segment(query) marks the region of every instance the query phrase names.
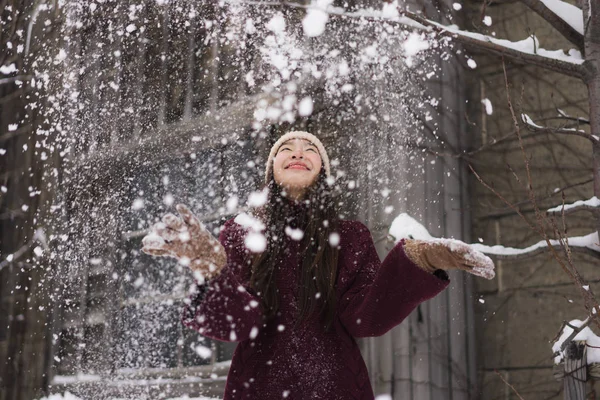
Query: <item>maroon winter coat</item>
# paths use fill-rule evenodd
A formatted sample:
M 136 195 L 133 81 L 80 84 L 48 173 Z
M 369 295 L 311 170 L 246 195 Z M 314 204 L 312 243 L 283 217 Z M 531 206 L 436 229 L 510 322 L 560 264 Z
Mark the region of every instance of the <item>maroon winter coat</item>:
M 264 325 L 259 298 L 248 287 L 250 272 L 248 253 L 244 245 L 245 229 L 231 219 L 226 222 L 219 239 L 228 254 L 228 262 L 221 274 L 206 285 L 200 285 L 183 313 L 183 323 L 207 337 L 223 341 L 238 341 L 232 360 L 225 391 L 224 400 L 243 399 L 266 400 L 278 399 L 370 400 L 374 398 L 367 371 L 355 338 L 382 335 L 404 320 L 418 304 L 435 296 L 449 285 L 448 276 L 439 269 L 434 276 L 422 270 L 409 260 L 403 250 L 403 242 L 398 243 L 381 263 L 368 227 L 358 221 L 342 220 L 339 225 L 340 241 L 337 287 L 337 315 L 332 328 L 327 332 L 317 316 L 312 318 L 298 328 L 293 330 L 298 304 L 296 296 L 299 269 L 302 265 L 299 242 L 286 237 L 288 258 L 277 265 L 275 274 L 280 297 L 280 315 Z

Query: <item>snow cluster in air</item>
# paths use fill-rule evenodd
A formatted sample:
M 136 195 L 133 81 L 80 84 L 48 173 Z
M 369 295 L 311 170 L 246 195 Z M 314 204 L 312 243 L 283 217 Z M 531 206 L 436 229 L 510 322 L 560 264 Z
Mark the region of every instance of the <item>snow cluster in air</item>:
M 491 101 L 487 98 L 485 98 L 481 100 L 481 101 L 485 108 L 486 114 L 488 115 L 492 115 L 493 113 L 493 107 Z
M 324 33 L 326 25 L 329 19 L 329 15 L 327 9 L 333 2 L 333 0 L 312 0 L 310 6 L 307 10 L 306 15 L 302 21 L 302 25 L 306 36 L 311 37 L 321 36 Z

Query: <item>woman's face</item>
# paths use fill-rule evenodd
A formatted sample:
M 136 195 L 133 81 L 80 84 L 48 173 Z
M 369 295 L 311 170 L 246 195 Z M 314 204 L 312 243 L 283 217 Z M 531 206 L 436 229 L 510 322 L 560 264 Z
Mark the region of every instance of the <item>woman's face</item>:
M 300 199 L 306 189 L 312 185 L 316 180 L 320 172 L 322 163 L 320 155 L 316 146 L 306 139 L 294 138 L 283 143 L 279 148 L 273 162 L 273 171 L 275 182 L 286 189 L 286 190 L 293 198 Z

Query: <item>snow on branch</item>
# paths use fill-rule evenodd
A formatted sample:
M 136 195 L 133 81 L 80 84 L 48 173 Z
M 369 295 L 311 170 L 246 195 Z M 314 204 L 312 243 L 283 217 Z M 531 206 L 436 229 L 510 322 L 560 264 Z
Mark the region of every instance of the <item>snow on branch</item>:
M 565 349 L 568 344 L 573 341 L 585 341 L 588 346 L 586 364 L 600 363 L 600 339 L 589 327 L 592 318 L 588 317 L 583 321 L 576 319 L 567 323 L 565 322 L 561 328 L 558 339 L 553 344 L 552 349 L 554 353 L 554 361 L 556 365 L 564 361 L 565 355 Z
M 539 47 L 539 41 L 534 35 L 518 42 L 514 42 L 485 35 L 466 31 L 458 29 L 453 26 L 446 26 L 426 19 L 414 13 L 404 12 L 414 20 L 434 30 L 442 36 L 451 37 L 462 44 L 497 55 L 509 57 L 513 61 L 521 64 L 532 65 L 582 79 L 587 75 L 582 65 L 585 61 L 582 56 L 580 51 L 573 49 L 569 50 L 569 54 L 565 54 L 563 50 L 547 50 Z
M 576 31 L 581 35 L 584 35 L 584 31 L 583 14 L 582 10 L 576 6 L 561 0 L 538 0 L 542 3 L 548 8 L 555 14 L 561 18 L 568 24 Z
M 560 117 L 564 119 L 575 121 L 579 123 L 589 125 L 591 120 L 583 118 L 579 117 L 574 117 L 566 113 L 564 110 L 557 108 L 557 111 Z
M 583 13 L 581 9 L 575 6 L 560 0 L 522 0 L 520 1 L 543 18 L 568 40 L 580 49 L 584 49 L 584 42 Z
M 583 137 L 594 142 L 600 143 L 600 139 L 598 136 L 592 135 L 582 130 L 571 128 L 557 128 L 547 127 L 541 126 L 537 124 L 526 114 L 521 114 L 521 118 L 523 122 L 530 131 L 535 132 L 556 133 L 558 134 L 571 135 Z
M 561 205 L 551 208 L 547 210 L 547 214 L 552 215 L 557 215 L 568 214 L 579 211 L 584 210 L 590 211 L 594 213 L 600 213 L 600 199 L 595 196 L 587 200 L 580 200 L 570 204 Z
M 544 240 L 525 248 L 517 248 L 505 247 L 500 245 L 490 246 L 484 245 L 477 243 L 470 245 L 475 249 L 487 255 L 494 256 L 499 259 L 517 259 L 528 258 L 544 252 L 548 250 L 548 243 Z M 595 232 L 588 235 L 568 238 L 568 246 L 571 251 L 578 251 L 586 253 L 598 258 L 600 258 L 600 241 L 598 237 L 598 233 Z M 556 249 L 563 249 L 567 243 L 561 240 L 549 239 L 550 245 Z

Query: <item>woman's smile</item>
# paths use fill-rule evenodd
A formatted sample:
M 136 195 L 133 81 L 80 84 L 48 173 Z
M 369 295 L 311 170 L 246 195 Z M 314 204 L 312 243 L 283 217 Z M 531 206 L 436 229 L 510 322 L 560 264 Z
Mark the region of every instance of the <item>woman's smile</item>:
M 288 169 L 292 169 L 309 170 L 310 172 L 310 168 L 303 163 L 299 162 L 292 162 L 285 168 Z

